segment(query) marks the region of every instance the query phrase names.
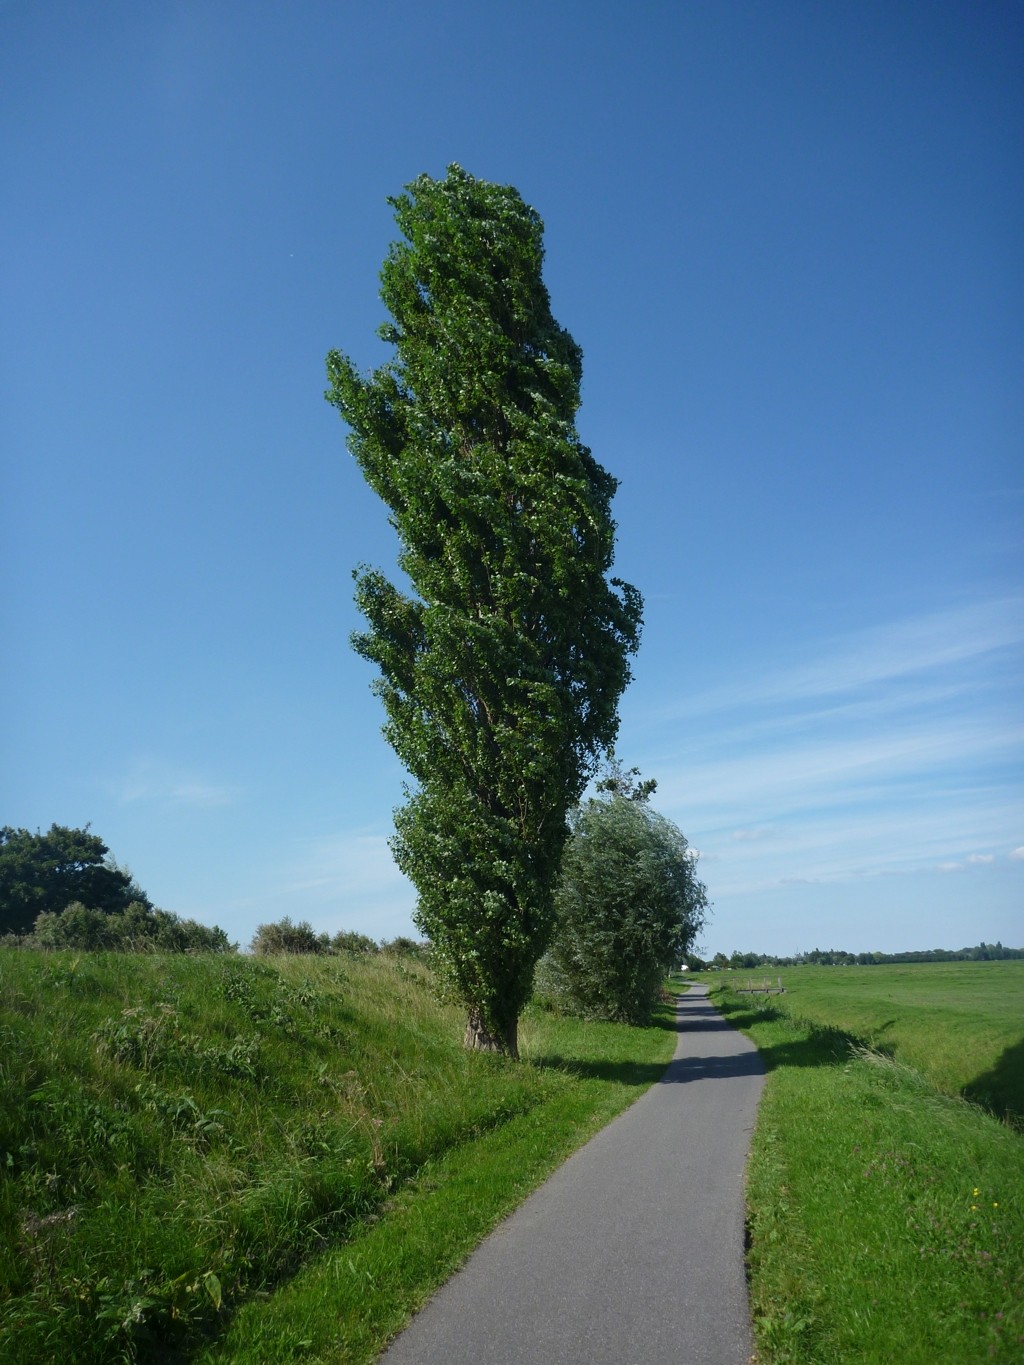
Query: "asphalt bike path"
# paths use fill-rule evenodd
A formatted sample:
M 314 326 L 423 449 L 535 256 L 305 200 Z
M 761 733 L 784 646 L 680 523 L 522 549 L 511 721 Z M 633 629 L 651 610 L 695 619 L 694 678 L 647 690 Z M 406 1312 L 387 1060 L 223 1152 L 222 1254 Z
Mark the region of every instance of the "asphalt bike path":
M 695 986 L 677 1001 L 677 1050 L 662 1079 L 576 1153 L 491 1234 L 394 1341 L 380 1365 L 646 1365 L 668 1359 L 675 1365 L 746 1365 L 753 1352 L 744 1264 L 744 1169 L 765 1073 L 755 1047 L 712 1008 L 704 986 Z

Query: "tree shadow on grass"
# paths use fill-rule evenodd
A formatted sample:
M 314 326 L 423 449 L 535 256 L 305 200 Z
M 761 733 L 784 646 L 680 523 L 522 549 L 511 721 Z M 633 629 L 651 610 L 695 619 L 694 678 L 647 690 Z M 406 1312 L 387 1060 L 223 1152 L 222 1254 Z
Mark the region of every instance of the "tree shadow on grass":
M 840 1030 L 796 1021 L 772 1003 L 754 1007 L 743 1004 L 730 1008 L 728 1002 L 715 1003 L 701 996 L 682 996 L 674 1015 L 654 1022 L 683 1036 L 683 1055 L 666 1064 L 578 1059 L 552 1053 L 531 1059 L 536 1066 L 557 1069 L 581 1078 L 605 1080 L 632 1086 L 647 1087 L 658 1082 L 674 1084 L 700 1079 L 753 1075 L 783 1067 L 837 1066 L 846 1062 L 854 1048 L 862 1045 L 862 1041 Z M 687 1049 L 685 1039 L 691 1035 L 725 1034 L 744 1030 L 760 1023 L 783 1020 L 793 1023 L 805 1036 L 757 1048 L 714 1055 L 694 1055 L 700 1048 Z
M 784 1010 L 770 1004 L 754 1007 L 745 1004 L 733 1006 L 726 1000 L 719 1005 L 730 1027 L 745 1030 L 767 1022 L 784 1021 L 798 1029 L 803 1036 L 765 1045 L 759 1045 L 759 1054 L 767 1071 L 785 1067 L 813 1067 L 842 1065 L 848 1060 L 853 1050 L 864 1045 L 863 1040 L 840 1029 L 794 1019 Z M 874 1050 L 891 1054 L 891 1050 L 876 1046 Z
M 964 1097 L 1008 1122 L 1019 1131 L 1024 1131 L 1024 1038 L 1005 1049 L 993 1067 L 973 1079 L 963 1090 Z
M 664 1076 L 667 1063 L 641 1063 L 629 1061 L 600 1061 L 563 1057 L 557 1053 L 531 1058 L 533 1065 L 543 1068 L 559 1070 L 582 1079 L 597 1079 L 630 1086 L 647 1087 L 658 1081 Z

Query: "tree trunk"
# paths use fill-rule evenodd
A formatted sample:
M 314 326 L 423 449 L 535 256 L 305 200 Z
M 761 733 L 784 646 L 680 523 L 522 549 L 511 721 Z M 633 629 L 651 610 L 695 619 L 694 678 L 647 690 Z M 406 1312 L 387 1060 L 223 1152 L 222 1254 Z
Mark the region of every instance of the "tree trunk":
M 504 1032 L 493 1032 L 487 1027 L 479 1010 L 470 1006 L 464 1041 L 465 1047 L 472 1050 L 481 1050 L 506 1055 L 514 1059 L 518 1059 L 517 1032 L 517 1020 L 514 1019 Z

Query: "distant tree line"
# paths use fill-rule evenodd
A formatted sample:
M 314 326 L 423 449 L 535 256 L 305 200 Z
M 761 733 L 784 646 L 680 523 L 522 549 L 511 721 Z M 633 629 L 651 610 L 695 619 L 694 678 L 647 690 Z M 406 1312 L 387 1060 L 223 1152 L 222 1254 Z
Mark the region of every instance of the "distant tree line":
M 1005 947 L 999 942 L 988 944 L 983 942 L 976 946 L 953 949 L 913 950 L 895 953 L 869 952 L 854 953 L 839 949 L 822 950 L 817 948 L 809 952 L 788 956 L 735 951 L 729 957 L 720 952 L 706 960 L 694 955 L 687 955 L 686 964 L 690 970 L 739 969 L 754 969 L 762 967 L 787 967 L 805 965 L 843 966 L 960 961 L 986 961 L 1024 958 L 1024 948 Z

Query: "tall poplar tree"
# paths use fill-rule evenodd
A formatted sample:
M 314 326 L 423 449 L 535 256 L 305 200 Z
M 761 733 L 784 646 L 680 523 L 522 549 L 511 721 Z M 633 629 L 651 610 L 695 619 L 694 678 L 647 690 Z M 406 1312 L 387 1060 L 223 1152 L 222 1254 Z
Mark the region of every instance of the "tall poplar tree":
M 366 377 L 336 350 L 328 355 L 329 398 L 352 430 L 347 441 L 368 482 L 390 510 L 408 591 L 365 566 L 356 571 L 356 600 L 369 625 L 352 639 L 356 651 L 380 669 L 375 686 L 386 711 L 385 735 L 415 780 L 397 817 L 392 852 L 418 890 L 417 925 L 432 941 L 448 981 L 467 1008 L 466 1046 L 517 1055 L 517 1019 L 531 992 L 534 966 L 551 936 L 553 890 L 567 833 L 567 816 L 618 730 L 617 703 L 630 677 L 628 657 L 638 646 L 642 606 L 638 590 L 609 576 L 615 529 L 609 508 L 617 483 L 581 442 L 575 428 L 582 370 L 580 348 L 554 318 L 542 276 L 542 221 L 513 188 L 476 179 L 454 164 L 443 181 L 421 176 L 391 202 L 403 239 L 392 244 L 381 272 L 381 296 L 392 318 L 378 332 L 394 348 L 393 359 Z

